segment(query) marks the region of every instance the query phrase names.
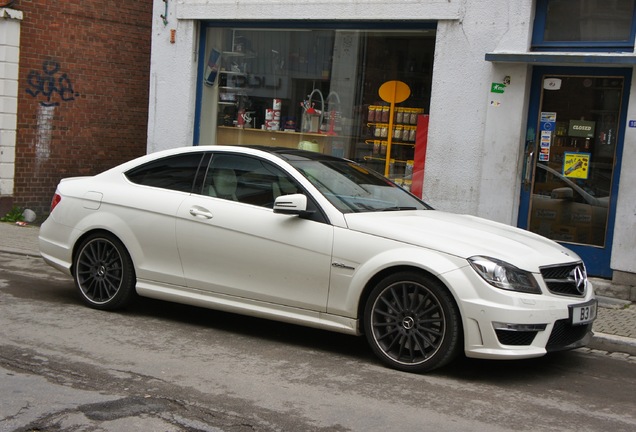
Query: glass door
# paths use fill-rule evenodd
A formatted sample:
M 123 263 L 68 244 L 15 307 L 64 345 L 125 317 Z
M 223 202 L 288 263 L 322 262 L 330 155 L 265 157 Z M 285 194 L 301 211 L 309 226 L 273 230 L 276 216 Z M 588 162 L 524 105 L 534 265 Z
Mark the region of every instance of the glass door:
M 629 71 L 620 69 L 542 68 L 534 68 L 528 126 L 519 226 L 564 244 L 579 254 L 584 260 L 591 275 L 611 278 L 610 259 L 614 223 L 615 205 L 625 122 L 626 104 L 631 75 Z

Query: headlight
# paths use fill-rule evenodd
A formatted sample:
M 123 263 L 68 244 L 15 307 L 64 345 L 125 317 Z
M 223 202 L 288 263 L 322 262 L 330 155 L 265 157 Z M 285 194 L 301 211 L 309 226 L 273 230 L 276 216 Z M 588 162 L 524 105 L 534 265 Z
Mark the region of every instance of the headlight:
M 490 284 L 498 288 L 508 290 L 536 294 L 541 294 L 541 290 L 532 274 L 502 261 L 492 258 L 481 256 L 477 256 L 467 259 L 475 271 L 486 281 Z

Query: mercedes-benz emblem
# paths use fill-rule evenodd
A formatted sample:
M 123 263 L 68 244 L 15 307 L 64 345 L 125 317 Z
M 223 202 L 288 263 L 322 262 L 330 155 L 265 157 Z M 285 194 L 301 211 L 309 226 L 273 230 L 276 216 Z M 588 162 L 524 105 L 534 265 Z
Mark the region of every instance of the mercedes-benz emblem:
M 411 330 L 415 325 L 415 322 L 413 318 L 409 316 L 408 316 L 404 318 L 402 323 L 403 327 L 407 330 Z
M 579 265 L 571 271 L 570 275 L 575 283 L 576 289 L 581 295 L 585 294 L 586 286 L 586 278 L 583 271 Z

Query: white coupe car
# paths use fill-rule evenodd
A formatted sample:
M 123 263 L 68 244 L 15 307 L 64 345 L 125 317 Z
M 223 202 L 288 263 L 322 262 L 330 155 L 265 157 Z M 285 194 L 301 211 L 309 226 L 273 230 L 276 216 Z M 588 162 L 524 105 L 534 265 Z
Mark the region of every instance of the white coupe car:
M 47 263 L 73 276 L 81 299 L 92 308 L 111 310 L 123 307 L 136 295 L 261 317 L 366 337 L 373 351 L 384 364 L 403 371 L 424 372 L 443 366 L 462 351 L 469 357 L 492 359 L 531 358 L 553 351 L 580 347 L 589 340 L 597 305 L 581 258 L 559 244 L 523 230 L 479 218 L 436 211 L 392 182 L 351 161 L 302 150 L 221 146 L 204 146 L 174 149 L 151 154 L 123 164 L 95 176 L 64 179 L 58 184 L 49 216 L 40 229 L 40 252 Z

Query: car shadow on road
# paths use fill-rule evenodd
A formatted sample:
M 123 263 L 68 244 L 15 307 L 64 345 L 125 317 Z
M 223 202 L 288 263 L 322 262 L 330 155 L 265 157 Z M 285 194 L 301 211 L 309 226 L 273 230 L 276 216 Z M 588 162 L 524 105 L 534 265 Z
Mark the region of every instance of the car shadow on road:
M 216 330 L 251 338 L 255 338 L 329 353 L 361 363 L 379 365 L 378 361 L 369 348 L 364 337 L 359 337 L 269 320 L 184 305 L 170 303 L 152 299 L 141 299 L 129 309 L 127 313 L 158 317 L 207 328 L 212 327 Z M 467 358 L 462 354 L 447 366 L 429 373 L 437 376 L 478 382 L 517 383 L 544 381 L 561 376 L 565 369 L 575 370 L 586 362 L 585 358 L 571 351 L 551 353 L 541 358 L 513 360 L 488 360 Z
M 330 352 L 353 357 L 375 359 L 367 347 L 365 338 L 276 321 L 186 305 L 145 298 L 138 298 L 134 305 L 130 306 L 124 313 L 162 318 L 205 328 L 212 327 L 216 330 L 231 333 L 245 337 L 261 339 L 279 343 L 291 344 L 301 347 Z

